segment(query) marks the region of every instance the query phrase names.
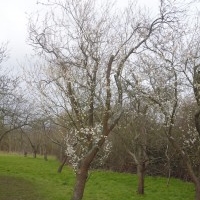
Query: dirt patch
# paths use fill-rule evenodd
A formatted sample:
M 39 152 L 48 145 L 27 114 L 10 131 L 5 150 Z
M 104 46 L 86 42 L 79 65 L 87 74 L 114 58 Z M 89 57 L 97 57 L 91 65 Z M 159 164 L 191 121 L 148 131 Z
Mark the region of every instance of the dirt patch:
M 31 182 L 24 179 L 20 178 L 5 176 L 0 176 L 0 200 L 38 200 L 42 200 L 42 198 L 39 194 L 35 186 Z

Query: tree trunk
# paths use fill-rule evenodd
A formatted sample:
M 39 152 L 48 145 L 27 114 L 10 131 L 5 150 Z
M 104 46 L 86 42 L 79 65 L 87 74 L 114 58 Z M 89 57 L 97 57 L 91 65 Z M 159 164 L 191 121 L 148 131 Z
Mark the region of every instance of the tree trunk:
M 24 157 L 27 157 L 27 151 L 24 151 Z
M 44 154 L 44 160 L 47 161 L 48 161 L 47 155 L 47 151 L 45 151 Z
M 33 152 L 33 158 L 36 158 L 37 152 L 38 151 L 34 149 Z
M 195 184 L 195 200 L 200 200 L 200 184 Z
M 47 150 L 46 145 L 44 145 L 44 149 L 43 152 L 44 156 L 44 160 L 47 161 L 48 160 L 47 155 Z
M 192 167 L 192 165 L 188 156 L 180 147 L 176 141 L 172 137 L 168 137 L 169 140 L 174 147 L 180 154 L 186 166 L 186 168 L 188 171 L 188 173 L 195 186 L 195 200 L 200 200 L 200 183 L 199 179 L 195 173 Z
M 143 195 L 144 193 L 144 185 L 145 171 L 145 164 L 143 161 L 141 164 L 140 162 L 137 166 L 138 183 L 138 187 L 137 192 L 138 194 Z
M 65 155 L 63 160 L 57 171 L 59 173 L 61 173 L 64 166 L 67 160 L 67 156 Z
M 82 200 L 85 187 L 86 182 L 88 177 L 88 173 L 90 166 L 91 162 L 92 162 L 96 155 L 99 150 L 99 147 L 101 147 L 105 140 L 105 138 L 103 138 L 99 141 L 99 145 L 94 148 L 91 151 L 82 161 L 80 164 L 80 166 L 77 171 L 76 176 L 76 180 L 73 195 L 71 199 L 72 200 Z
M 71 200 L 82 200 L 85 186 L 88 175 L 89 166 L 86 166 L 82 165 L 78 170 L 76 176 L 76 181 L 73 195 Z

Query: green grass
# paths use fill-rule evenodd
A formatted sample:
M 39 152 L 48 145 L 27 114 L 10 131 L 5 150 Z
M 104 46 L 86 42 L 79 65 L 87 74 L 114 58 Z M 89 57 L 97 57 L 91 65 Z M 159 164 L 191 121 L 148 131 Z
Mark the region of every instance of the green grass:
M 61 174 L 57 174 L 57 168 L 59 164 L 52 156 L 47 162 L 41 157 L 35 159 L 31 157 L 24 157 L 19 155 L 1 154 L 0 155 L 0 200 L 70 200 L 73 190 L 75 176 L 70 167 L 65 167 Z M 84 196 L 84 200 L 190 200 L 194 199 L 194 189 L 193 184 L 174 179 L 171 179 L 169 187 L 166 184 L 167 180 L 165 178 L 155 177 L 147 177 L 145 180 L 145 195 L 141 197 L 136 192 L 137 182 L 137 178 L 135 175 L 122 173 L 116 173 L 108 171 L 95 171 L 90 174 L 88 182 L 87 182 Z

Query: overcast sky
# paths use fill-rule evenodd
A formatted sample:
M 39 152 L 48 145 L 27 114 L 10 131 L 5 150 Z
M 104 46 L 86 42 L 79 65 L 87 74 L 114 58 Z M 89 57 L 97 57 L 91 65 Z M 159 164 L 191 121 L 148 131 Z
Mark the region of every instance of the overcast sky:
M 37 0 L 0 0 L 1 4 L 0 9 L 0 43 L 8 41 L 9 43 L 8 47 L 10 56 L 10 59 L 5 63 L 3 64 L 7 67 L 18 68 L 20 62 L 22 64 L 26 54 L 29 55 L 31 54 L 31 48 L 27 43 L 27 32 L 28 14 L 29 14 L 39 9 L 40 9 L 38 3 L 37 5 Z M 139 4 L 149 6 L 151 10 L 157 6 L 158 4 L 158 0 L 139 0 Z M 117 3 L 121 6 L 127 4 L 128 0 L 117 0 Z

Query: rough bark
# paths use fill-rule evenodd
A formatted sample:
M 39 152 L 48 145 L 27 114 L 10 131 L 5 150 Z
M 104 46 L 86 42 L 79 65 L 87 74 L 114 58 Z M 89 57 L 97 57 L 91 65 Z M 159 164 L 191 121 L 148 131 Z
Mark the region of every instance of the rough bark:
M 76 176 L 76 180 L 74 189 L 72 198 L 70 199 L 73 200 L 82 200 L 85 187 L 86 181 L 87 181 L 88 173 L 90 166 L 91 163 L 95 157 L 98 152 L 100 148 L 103 144 L 105 142 L 105 138 L 102 138 L 98 143 L 98 145 L 93 148 L 85 157 L 80 164 L 80 165 L 77 171 Z
M 195 186 L 195 200 L 200 200 L 200 184 L 196 185 Z
M 82 200 L 85 186 L 87 179 L 88 175 L 89 165 L 87 165 L 83 164 L 78 170 L 76 174 L 76 181 L 74 189 L 74 192 L 71 200 Z
M 144 149 L 140 149 L 140 150 L 136 152 L 139 153 L 136 157 L 136 154 L 131 152 L 132 151 L 127 150 L 128 153 L 133 157 L 135 162 L 137 165 L 137 172 L 138 180 L 137 184 L 138 182 L 137 192 L 138 194 L 143 195 L 144 193 L 144 187 L 145 177 L 145 173 L 148 163 L 148 158 L 146 158 L 146 152 L 144 152 Z
M 144 193 L 144 186 L 145 174 L 146 166 L 145 168 L 145 163 L 143 162 L 137 165 L 138 184 L 137 192 L 138 194 L 143 195 Z

